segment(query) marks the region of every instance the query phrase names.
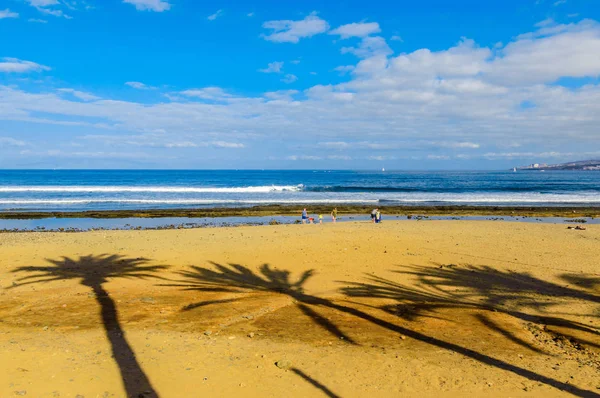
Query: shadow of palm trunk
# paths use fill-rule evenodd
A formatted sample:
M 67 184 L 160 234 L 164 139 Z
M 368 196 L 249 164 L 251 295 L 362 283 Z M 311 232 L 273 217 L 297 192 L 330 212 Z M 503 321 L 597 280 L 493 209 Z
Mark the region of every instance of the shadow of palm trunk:
M 90 286 L 95 294 L 99 306 L 100 304 L 102 321 L 107 338 L 110 343 L 113 357 L 119 368 L 126 393 L 128 397 L 144 397 L 158 398 L 158 396 L 137 360 L 136 355 L 127 341 L 123 329 L 121 328 L 115 303 L 108 293 L 101 284 L 94 284 Z
M 128 258 L 115 254 L 94 255 L 82 256 L 77 259 L 64 256 L 58 259 L 46 259 L 50 266 L 24 266 L 13 270 L 14 273 L 28 273 L 17 280 L 21 283 L 10 288 L 32 284 L 45 283 L 59 281 L 76 280 L 83 285 L 92 289 L 99 305 L 103 326 L 111 347 L 112 353 L 119 369 L 125 390 L 128 397 L 158 397 L 136 358 L 135 354 L 126 339 L 118 318 L 118 314 L 115 303 L 103 286 L 111 278 L 145 279 L 150 278 L 163 279 L 155 273 L 167 267 L 160 265 L 147 265 L 150 260 L 143 258 Z
M 333 303 L 326 300 L 320 300 L 319 304 L 360 318 L 382 327 L 388 330 L 396 332 L 414 339 L 443 349 L 452 351 L 473 359 L 485 364 L 508 371 L 531 380 L 543 383 L 563 391 L 566 391 L 578 397 L 600 397 L 600 394 L 587 390 L 581 389 L 572 385 L 544 376 L 534 372 L 486 355 L 470 349 L 432 337 L 423 334 L 397 325 L 393 323 L 383 320 L 357 309 Z
M 329 398 L 341 398 L 333 392 L 327 387 L 313 378 L 308 375 L 301 370 L 297 368 L 291 368 L 290 370 L 297 375 L 318 389 Z

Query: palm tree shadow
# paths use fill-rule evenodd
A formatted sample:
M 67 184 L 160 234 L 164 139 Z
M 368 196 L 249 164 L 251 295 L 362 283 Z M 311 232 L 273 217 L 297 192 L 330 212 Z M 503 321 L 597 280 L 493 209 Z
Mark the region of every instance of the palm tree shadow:
M 260 274 L 254 272 L 247 267 L 237 264 L 224 265 L 211 263 L 217 269 L 211 269 L 194 266 L 191 271 L 179 272 L 185 279 L 166 286 L 180 287 L 189 290 L 238 293 L 251 292 L 275 292 L 288 295 L 303 305 L 311 305 L 335 310 L 380 327 L 442 349 L 452 351 L 487 365 L 510 372 L 533 381 L 539 382 L 563 391 L 567 391 L 576 396 L 583 397 L 600 396 L 594 392 L 582 389 L 572 385 L 492 357 L 463 346 L 442 340 L 401 326 L 354 307 L 339 304 L 334 301 L 312 295 L 306 294 L 303 287 L 305 283 L 313 274 L 313 270 L 305 271 L 296 282 L 290 282 L 290 271 L 272 269 L 267 263 L 260 268 Z M 394 290 L 390 291 L 389 286 L 377 286 L 373 287 L 379 294 L 374 297 L 379 297 L 396 294 Z M 371 295 L 371 286 L 363 286 L 359 284 L 356 288 Z M 347 295 L 352 296 L 353 290 L 342 289 Z M 204 303 L 190 305 L 195 308 L 201 307 Z M 445 305 L 451 305 L 452 299 L 447 299 Z M 329 327 L 337 328 L 334 324 L 328 323 Z M 304 311 L 306 315 L 310 316 L 309 311 Z
M 118 313 L 115 303 L 103 285 L 111 278 L 134 278 L 138 279 L 159 278 L 155 273 L 167 267 L 158 265 L 147 265 L 150 260 L 143 258 L 127 258 L 123 256 L 103 254 L 96 256 L 82 256 L 78 259 L 64 257 L 55 260 L 47 259 L 51 266 L 31 266 L 19 267 L 11 272 L 18 273 L 33 273 L 19 278 L 16 287 L 29 284 L 44 283 L 55 281 L 77 279 L 83 285 L 91 288 L 100 307 L 100 312 L 105 332 L 111 346 L 113 356 L 119 368 L 126 393 L 128 397 L 158 397 L 148 378 L 137 361 L 136 356 L 126 339 L 125 333 L 120 324 Z
M 306 294 L 303 286 L 314 274 L 313 270 L 304 271 L 297 280 L 292 281 L 290 272 L 286 270 L 280 270 L 273 268 L 268 264 L 263 264 L 257 273 L 242 265 L 236 264 L 223 265 L 211 261 L 215 270 L 192 265 L 191 270 L 182 271 L 178 273 L 183 279 L 171 284 L 166 284 L 162 286 L 180 287 L 186 290 L 209 292 L 240 293 L 255 292 L 282 294 L 291 297 L 300 311 L 321 327 L 336 337 L 350 344 L 357 344 L 351 337 L 346 334 L 336 325 L 328 319 L 317 312 L 311 307 L 328 306 L 329 301 L 312 295 Z M 242 300 L 244 297 L 234 299 L 205 301 L 187 305 L 182 309 L 186 311 L 212 304 L 219 304 Z
M 585 301 L 593 304 L 600 303 L 600 296 L 590 292 L 563 286 L 537 278 L 529 274 L 498 270 L 487 266 L 460 266 L 435 264 L 435 267 L 415 266 L 404 266 L 392 272 L 405 276 L 416 277 L 416 283 L 409 286 L 385 278 L 370 276 L 367 283 L 342 282 L 348 286 L 341 291 L 351 297 L 377 298 L 395 300 L 399 304 L 382 307 L 385 311 L 409 320 L 430 316 L 435 310 L 447 308 L 466 308 L 499 311 L 525 321 L 546 324 L 598 335 L 598 328 L 558 316 L 553 308 L 567 300 Z M 579 276 L 576 283 L 582 286 L 594 286 L 594 282 Z M 560 275 L 561 280 L 573 281 L 573 277 L 566 275 Z
M 450 267 L 437 264 L 436 268 L 428 267 L 409 267 L 405 270 L 397 270 L 396 273 L 415 276 L 421 286 L 426 286 L 437 292 L 438 298 L 443 297 L 448 301 L 473 305 L 476 301 L 479 307 L 485 307 L 503 312 L 526 321 L 542 322 L 548 325 L 558 326 L 599 335 L 597 328 L 557 316 L 554 307 L 568 300 L 584 301 L 593 304 L 600 304 L 600 296 L 588 291 L 564 286 L 535 277 L 527 273 L 499 270 L 492 267 L 471 265 L 458 267 L 454 266 Z M 570 281 L 579 286 L 593 287 L 597 282 L 598 278 L 589 278 L 579 275 L 575 276 L 567 274 L 559 275 L 562 280 Z
M 409 320 L 421 317 L 435 317 L 436 310 L 451 309 L 466 309 L 482 311 L 489 314 L 497 311 L 528 322 L 541 323 L 599 336 L 598 328 L 557 315 L 553 307 L 569 300 L 585 301 L 592 304 L 600 303 L 600 297 L 592 292 L 567 287 L 537 278 L 529 274 L 498 270 L 487 266 L 460 266 L 435 264 L 435 267 L 417 266 L 405 266 L 392 272 L 402 275 L 416 277 L 416 283 L 405 284 L 381 277 L 367 275 L 367 282 L 342 282 L 347 286 L 340 290 L 348 297 L 393 300 L 398 304 L 387 304 L 378 308 L 388 313 Z M 467 348 L 433 338 L 429 338 L 429 342 L 440 347 L 446 347 L 480 361 L 580 396 L 599 396 L 594 392 L 578 389 L 563 383 L 473 351 Z M 492 320 L 489 316 L 480 312 L 475 314 L 474 318 L 487 328 L 495 331 L 513 342 L 538 353 L 546 353 L 537 347 L 515 335 Z M 580 276 L 576 278 L 562 275 L 561 279 L 570 281 L 591 290 L 599 283 L 597 279 L 589 281 Z M 588 341 L 588 345 L 597 346 L 594 342 Z

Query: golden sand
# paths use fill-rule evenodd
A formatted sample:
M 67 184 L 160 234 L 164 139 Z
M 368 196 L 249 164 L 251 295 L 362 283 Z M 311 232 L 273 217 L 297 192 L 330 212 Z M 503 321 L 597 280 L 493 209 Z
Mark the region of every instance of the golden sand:
M 351 223 L 195 229 L 191 230 L 0 234 L 0 397 L 103 397 L 338 396 L 342 397 L 453 396 L 479 395 L 494 396 L 595 396 L 600 393 L 600 228 L 592 224 L 584 231 L 568 230 L 565 225 L 458 221 L 387 221 L 382 224 Z

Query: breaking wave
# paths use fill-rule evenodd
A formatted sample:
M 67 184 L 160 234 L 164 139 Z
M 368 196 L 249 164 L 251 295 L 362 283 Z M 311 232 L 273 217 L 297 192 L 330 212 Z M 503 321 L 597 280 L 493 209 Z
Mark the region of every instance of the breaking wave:
M 229 187 L 185 187 L 163 186 L 0 186 L 0 192 L 13 193 L 23 192 L 68 193 L 262 193 L 283 192 L 287 191 L 292 192 L 297 192 L 303 190 L 303 185 L 289 185 L 281 186 L 274 185 L 270 186 Z

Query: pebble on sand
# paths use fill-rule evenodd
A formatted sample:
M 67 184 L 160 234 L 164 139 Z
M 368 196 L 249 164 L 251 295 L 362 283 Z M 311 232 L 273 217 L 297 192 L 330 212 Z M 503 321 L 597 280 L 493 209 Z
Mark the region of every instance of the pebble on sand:
M 275 363 L 275 364 L 278 368 L 286 370 L 290 368 L 292 364 L 291 365 L 291 361 L 284 359 L 276 362 Z

